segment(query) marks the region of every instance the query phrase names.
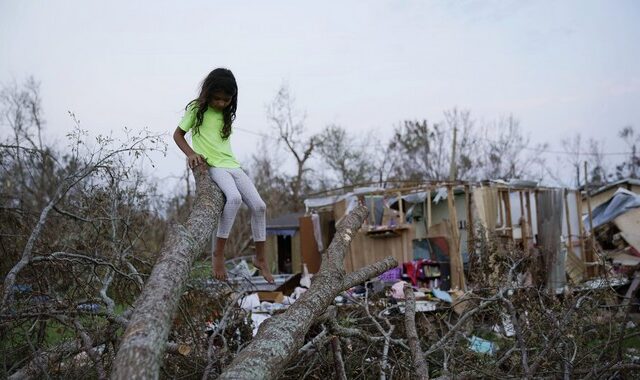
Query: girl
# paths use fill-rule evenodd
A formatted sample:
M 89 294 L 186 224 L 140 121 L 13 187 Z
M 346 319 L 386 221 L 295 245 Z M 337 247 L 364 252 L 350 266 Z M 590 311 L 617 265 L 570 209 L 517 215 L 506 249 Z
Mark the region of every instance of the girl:
M 233 155 L 229 139 L 232 132 L 232 124 L 236 115 L 238 91 L 235 78 L 230 70 L 222 68 L 216 68 L 204 79 L 199 97 L 187 104 L 185 114 L 173 135 L 174 141 L 187 157 L 190 169 L 205 164 L 213 180 L 225 195 L 226 201 L 218 227 L 215 246 L 212 256 L 214 277 L 219 280 L 226 280 L 226 273 L 224 262 L 224 248 L 237 212 L 243 200 L 251 210 L 251 229 L 256 248 L 256 256 L 252 262 L 261 272 L 267 282 L 273 283 L 273 278 L 268 267 L 264 251 L 266 236 L 265 211 L 266 206 L 253 184 Z M 193 150 L 184 137 L 189 130 L 192 134 Z

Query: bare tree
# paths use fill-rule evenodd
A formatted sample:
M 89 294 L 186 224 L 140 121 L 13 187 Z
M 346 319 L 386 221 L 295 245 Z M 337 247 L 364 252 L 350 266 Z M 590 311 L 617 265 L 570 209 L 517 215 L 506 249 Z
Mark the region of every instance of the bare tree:
M 288 206 L 288 194 L 290 187 L 287 176 L 283 173 L 281 168 L 283 163 L 274 150 L 269 147 L 266 141 L 262 141 L 252 156 L 251 164 L 247 169 L 258 191 L 261 195 L 267 205 L 267 212 L 276 215 L 280 213 L 280 210 L 285 210 Z
M 486 137 L 484 145 L 484 154 L 486 162 L 484 163 L 482 177 L 489 179 L 515 179 L 528 178 L 541 179 L 545 161 L 542 152 L 547 148 L 547 144 L 531 144 L 530 137 L 522 133 L 519 121 L 510 115 L 485 126 L 483 133 Z
M 317 140 L 316 136 L 306 137 L 305 117 L 298 114 L 295 108 L 295 99 L 291 94 L 287 85 L 282 85 L 274 98 L 267 107 L 267 116 L 279 138 L 285 145 L 287 151 L 294 157 L 296 165 L 296 172 L 290 181 L 291 201 L 292 212 L 300 209 L 301 205 L 301 197 L 305 190 L 305 174 L 311 169 L 307 166 L 309 160 L 317 145 Z
M 640 143 L 640 134 L 636 135 L 635 129 L 631 126 L 626 126 L 619 131 L 619 136 L 625 143 L 630 150 L 629 157 L 623 162 L 616 166 L 616 174 L 618 179 L 627 178 L 637 178 L 640 174 L 640 154 L 637 147 Z
M 449 178 L 451 163 L 451 155 L 454 130 L 456 130 L 457 137 L 455 162 L 457 169 L 456 179 L 463 179 L 472 180 L 476 178 L 479 168 L 483 163 L 479 147 L 480 139 L 475 127 L 475 123 L 471 117 L 470 111 L 454 108 L 444 112 L 444 121 L 430 124 L 426 120 L 418 121 L 405 121 L 402 127 L 396 127 L 394 135 L 389 143 L 390 153 L 394 155 L 394 165 L 391 170 L 394 178 L 417 181 L 428 180 L 444 180 Z
M 584 185 L 585 181 L 583 170 L 584 162 L 587 162 L 590 169 L 587 179 L 590 185 L 599 186 L 606 184 L 611 178 L 604 156 L 604 145 L 602 141 L 598 141 L 592 138 L 585 140 L 581 134 L 577 134 L 570 138 L 561 140 L 561 146 L 564 154 L 557 158 L 558 168 L 564 168 L 569 170 L 572 174 L 573 181 L 567 181 L 562 179 L 563 176 L 559 174 L 554 175 L 555 180 L 562 185 L 580 187 Z
M 368 137 L 362 139 L 349 135 L 345 128 L 337 125 L 329 125 L 318 137 L 318 149 L 320 156 L 321 165 L 327 166 L 334 179 L 330 179 L 328 185 L 334 187 L 342 187 L 362 183 L 369 182 L 373 179 L 374 173 L 373 160 L 367 148 L 371 145 Z
M 13 135 L 0 143 L 0 182 L 5 184 L 0 192 L 0 243 L 4 259 L 1 266 L 4 277 L 0 318 L 3 347 L 3 373 L 22 378 L 38 377 L 71 356 L 85 352 L 99 379 L 107 375 L 108 348 L 117 338 L 116 330 L 126 324 L 126 314 L 120 309 L 129 297 L 141 288 L 154 240 L 164 233 L 164 222 L 158 215 L 157 191 L 136 168 L 151 150 L 164 151 L 165 147 L 161 137 L 145 131 L 127 131 L 123 140 L 101 134 L 92 139 L 72 113 L 75 128 L 68 136 L 68 144 L 62 151 L 55 148 L 43 134 L 44 126 L 37 82 L 31 79 L 23 86 L 8 86 L 3 89 L 0 105 L 3 118 L 12 128 Z M 51 337 L 51 330 L 60 331 L 60 337 L 69 336 L 69 340 Z M 35 326 L 30 330 L 24 330 L 24 325 Z M 73 362 L 66 366 L 72 372 Z M 86 323 L 90 319 L 97 323 Z

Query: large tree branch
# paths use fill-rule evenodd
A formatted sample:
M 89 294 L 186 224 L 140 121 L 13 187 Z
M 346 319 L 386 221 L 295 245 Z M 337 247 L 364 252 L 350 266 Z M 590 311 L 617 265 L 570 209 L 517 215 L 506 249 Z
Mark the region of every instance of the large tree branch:
M 191 267 L 197 255 L 202 249 L 218 222 L 224 203 L 223 194 L 211 180 L 205 167 L 202 165 L 193 170 L 196 182 L 196 198 L 192 211 L 184 225 L 175 225 L 169 233 L 161 250 L 160 257 L 135 304 L 135 310 L 126 329 L 113 366 L 112 379 L 137 379 L 158 378 L 162 359 L 171 325 Z
M 415 322 L 415 296 L 411 286 L 406 286 L 404 292 L 406 301 L 405 304 L 405 329 L 413 360 L 415 374 L 417 379 L 429 379 L 429 373 L 427 363 L 425 359 L 424 354 L 420 346 L 420 341 L 418 337 Z
M 334 299 L 343 289 L 345 275 L 344 264 L 344 257 L 347 252 L 351 241 L 357 232 L 367 214 L 367 209 L 363 206 L 359 206 L 348 215 L 340 224 L 337 232 L 323 259 L 320 270 L 314 278 L 310 289 L 285 312 L 266 321 L 260 326 L 258 333 L 252 342 L 242 351 L 225 371 L 221 374 L 220 379 L 274 379 L 283 371 L 286 365 L 298 352 L 304 341 L 304 337 L 316 319 L 321 316 Z M 381 272 L 389 269 L 398 264 L 394 261 L 387 261 L 388 267 L 380 268 Z

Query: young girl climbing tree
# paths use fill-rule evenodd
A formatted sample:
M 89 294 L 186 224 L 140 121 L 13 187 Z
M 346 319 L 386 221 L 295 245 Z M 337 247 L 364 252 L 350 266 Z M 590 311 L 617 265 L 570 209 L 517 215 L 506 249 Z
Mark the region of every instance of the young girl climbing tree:
M 236 116 L 238 90 L 235 78 L 230 69 L 216 68 L 204 79 L 199 96 L 187 104 L 185 114 L 174 133 L 174 141 L 187 157 L 190 168 L 206 164 L 211 177 L 225 195 L 226 201 L 217 230 L 214 249 L 212 255 L 214 277 L 219 280 L 226 280 L 226 273 L 224 262 L 224 248 L 237 212 L 243 200 L 250 210 L 252 234 L 256 249 L 256 255 L 253 262 L 268 282 L 274 282 L 265 255 L 266 226 L 265 217 L 266 206 L 249 177 L 243 170 L 233 154 L 230 143 L 233 122 Z M 191 131 L 193 148 L 189 146 L 184 137 L 187 131 Z

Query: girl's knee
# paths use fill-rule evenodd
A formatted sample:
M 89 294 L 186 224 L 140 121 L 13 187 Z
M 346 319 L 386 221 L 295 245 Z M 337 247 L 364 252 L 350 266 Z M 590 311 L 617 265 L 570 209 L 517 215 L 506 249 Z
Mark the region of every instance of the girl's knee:
M 232 205 L 238 207 L 241 205 L 242 201 L 242 199 L 240 195 L 239 194 L 237 195 L 233 195 L 226 197 L 226 204 Z
M 256 203 L 252 205 L 252 212 L 255 213 L 262 214 L 266 212 L 266 205 L 264 201 L 259 201 L 261 202 L 256 202 Z

